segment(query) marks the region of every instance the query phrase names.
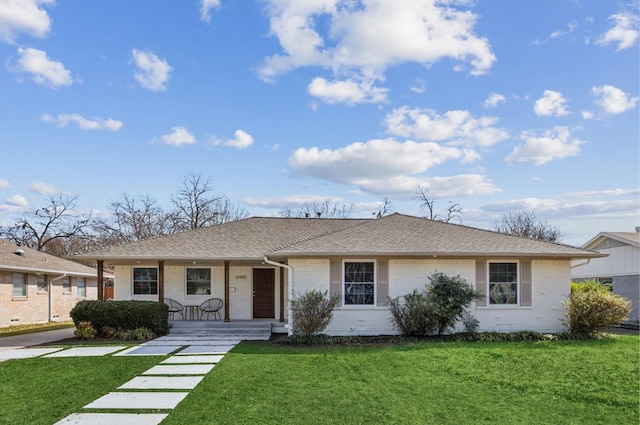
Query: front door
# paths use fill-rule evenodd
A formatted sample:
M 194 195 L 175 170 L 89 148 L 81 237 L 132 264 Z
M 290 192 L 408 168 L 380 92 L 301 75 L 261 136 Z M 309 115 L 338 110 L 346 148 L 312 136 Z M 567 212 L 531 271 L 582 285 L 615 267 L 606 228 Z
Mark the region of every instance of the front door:
M 253 269 L 253 318 L 275 318 L 275 269 L 257 269 Z

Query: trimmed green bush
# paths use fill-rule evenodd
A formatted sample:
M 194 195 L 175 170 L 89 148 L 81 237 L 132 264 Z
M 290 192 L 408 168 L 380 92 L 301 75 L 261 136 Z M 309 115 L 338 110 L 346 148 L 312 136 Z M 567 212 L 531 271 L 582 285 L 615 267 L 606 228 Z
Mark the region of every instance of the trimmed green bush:
M 572 333 L 586 333 L 591 334 L 601 332 L 614 325 L 626 321 L 631 310 L 631 301 L 613 293 L 609 287 L 593 281 L 586 281 L 579 283 L 572 282 L 569 299 L 564 301 L 566 311 L 564 323 Z
M 77 328 L 74 332 L 75 337 L 79 339 L 90 339 L 95 338 L 97 332 L 89 321 L 82 321 L 77 324 Z
M 93 328 L 102 330 L 111 328 L 121 330 L 130 330 L 140 328 L 147 328 L 156 335 L 164 335 L 168 333 L 168 307 L 166 304 L 152 301 L 83 301 L 78 303 L 71 311 L 70 315 L 76 326 L 83 321 L 91 322 Z
M 322 292 L 318 290 L 314 289 L 296 297 L 291 300 L 291 307 L 293 319 L 293 330 L 294 334 L 310 338 L 319 334 L 328 326 L 333 317 L 333 311 L 338 304 L 340 298 L 336 296 L 329 296 L 327 291 Z

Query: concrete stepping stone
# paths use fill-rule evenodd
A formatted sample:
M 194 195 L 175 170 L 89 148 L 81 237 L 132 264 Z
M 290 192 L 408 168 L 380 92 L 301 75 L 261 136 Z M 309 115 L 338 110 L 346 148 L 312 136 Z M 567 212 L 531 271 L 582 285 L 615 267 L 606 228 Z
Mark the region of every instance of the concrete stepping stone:
M 188 394 L 188 392 L 112 392 L 83 407 L 86 409 L 174 409 Z
M 157 345 L 151 346 L 143 345 L 139 345 L 141 346 L 136 346 L 118 353 L 114 354 L 114 356 L 136 356 L 163 355 L 167 355 L 175 351 L 178 348 L 175 346 L 169 346 L 165 345 L 161 346 Z
M 205 375 L 213 369 L 215 365 L 213 364 L 201 364 L 197 365 L 157 365 L 146 371 L 141 375 Z
M 179 356 L 175 355 L 161 362 L 160 364 L 200 364 L 217 363 L 221 361 L 224 356 L 220 355 L 183 355 Z
M 121 413 L 74 413 L 55 423 L 54 425 L 111 425 L 115 424 L 122 425 L 157 425 L 169 415 L 165 414 L 143 414 Z
M 4 360 L 15 359 L 22 359 L 36 357 L 62 350 L 61 346 L 56 348 L 22 348 L 9 350 L 0 352 L 0 361 Z
M 167 389 L 186 390 L 195 388 L 204 377 L 204 376 L 169 377 L 164 376 L 144 376 L 140 377 L 136 377 L 119 387 L 117 389 L 143 389 L 141 390 L 150 389 Z
M 125 346 L 105 346 L 101 347 L 76 347 L 52 353 L 44 356 L 48 358 L 51 357 L 68 357 L 91 356 L 102 356 L 116 352 L 126 348 Z
M 233 349 L 235 345 L 219 346 L 197 345 L 191 345 L 176 353 L 176 355 L 189 355 L 198 354 L 207 355 L 222 354 L 226 354 Z

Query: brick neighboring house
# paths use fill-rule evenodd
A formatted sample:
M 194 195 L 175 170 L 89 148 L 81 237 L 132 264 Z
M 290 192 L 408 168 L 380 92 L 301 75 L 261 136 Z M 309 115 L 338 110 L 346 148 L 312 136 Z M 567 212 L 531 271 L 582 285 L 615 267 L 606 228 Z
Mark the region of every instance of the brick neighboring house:
M 69 258 L 115 267 L 115 300 L 162 300 L 170 298 L 193 308 L 212 297 L 224 300 L 223 321 L 254 320 L 271 322 L 273 332 L 291 331 L 285 325 L 291 321 L 288 305 L 291 298 L 312 288 L 338 295 L 340 303 L 325 333 L 336 335 L 380 335 L 397 333 L 392 323 L 387 299 L 407 294 L 429 282 L 428 277 L 436 271 L 465 279 L 488 297 L 473 303 L 470 311 L 480 322 L 480 329 L 501 331 L 530 330 L 553 332 L 565 330 L 561 320 L 565 312 L 562 302 L 570 293 L 571 260 L 603 257 L 607 254 L 564 245 L 537 241 L 465 226 L 445 223 L 399 214 L 374 219 L 345 219 L 253 217 L 206 228 L 119 245 L 74 255 Z
M 0 327 L 23 324 L 34 324 L 70 320 L 69 312 L 79 300 L 97 299 L 97 271 L 92 268 L 42 252 L 19 246 L 6 240 L 0 239 Z

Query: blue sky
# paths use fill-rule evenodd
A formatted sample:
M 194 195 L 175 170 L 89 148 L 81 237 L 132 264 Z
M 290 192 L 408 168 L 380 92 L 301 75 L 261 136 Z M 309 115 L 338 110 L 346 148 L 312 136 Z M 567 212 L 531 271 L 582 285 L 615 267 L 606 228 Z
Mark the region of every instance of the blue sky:
M 601 231 L 633 231 L 640 223 L 638 2 L 587 0 L 445 0 L 187 0 L 159 1 L 0 0 L 0 139 L 3 160 L 0 169 L 0 223 L 7 224 L 22 210 L 44 205 L 52 194 L 78 194 L 77 211 L 106 212 L 110 201 L 127 195 L 148 195 L 166 204 L 187 172 L 211 178 L 217 191 L 254 215 L 273 216 L 283 209 L 326 200 L 353 206 L 351 217 L 369 217 L 387 196 L 396 212 L 421 215 L 416 189 L 423 186 L 439 210 L 452 201 L 461 205 L 463 224 L 487 229 L 505 213 L 527 209 L 560 229 L 567 244 L 581 245 Z

